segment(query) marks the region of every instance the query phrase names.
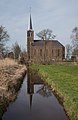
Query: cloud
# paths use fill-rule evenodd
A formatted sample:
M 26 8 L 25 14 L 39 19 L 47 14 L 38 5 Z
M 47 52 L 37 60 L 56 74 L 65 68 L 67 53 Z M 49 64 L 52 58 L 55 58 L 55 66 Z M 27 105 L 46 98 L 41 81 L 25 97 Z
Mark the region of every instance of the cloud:
M 32 7 L 32 11 L 33 27 L 35 31 L 35 32 L 39 32 L 40 30 L 45 28 L 49 28 L 53 30 L 54 34 L 57 34 L 57 39 L 59 39 L 62 43 L 66 44 L 69 38 L 71 37 L 69 37 L 73 28 L 73 27 L 78 26 L 78 0 L 18 0 L 20 1 L 14 0 L 1 0 L 0 3 L 0 25 L 1 25 L 5 26 L 9 33 L 11 37 L 12 41 L 12 43 L 16 41 L 18 41 L 21 45 L 26 47 L 26 32 L 28 28 L 28 24 L 29 10 L 30 6 Z

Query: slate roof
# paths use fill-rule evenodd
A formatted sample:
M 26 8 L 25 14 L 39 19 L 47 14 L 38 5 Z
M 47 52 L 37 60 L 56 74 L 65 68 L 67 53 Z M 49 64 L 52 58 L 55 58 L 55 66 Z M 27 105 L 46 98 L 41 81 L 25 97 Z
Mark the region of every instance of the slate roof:
M 55 40 L 46 40 L 46 46 L 49 42 L 50 43 L 53 45 L 51 46 L 62 47 L 60 46 L 64 47 L 59 41 Z M 43 46 L 44 45 L 44 41 L 42 40 L 34 40 L 33 46 Z

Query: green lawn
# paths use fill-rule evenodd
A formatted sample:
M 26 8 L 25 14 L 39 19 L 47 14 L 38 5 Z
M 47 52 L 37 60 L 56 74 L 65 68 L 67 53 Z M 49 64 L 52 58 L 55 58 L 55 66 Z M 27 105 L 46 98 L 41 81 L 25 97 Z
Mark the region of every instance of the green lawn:
M 60 96 L 63 98 L 63 103 L 64 107 L 67 112 L 67 113 L 71 119 L 72 120 L 78 120 L 78 65 L 65 65 L 55 64 L 53 65 L 32 65 L 32 68 L 40 70 L 39 71 L 39 73 L 48 84 L 51 85 L 54 90 L 57 91 L 57 92 L 59 95 Z

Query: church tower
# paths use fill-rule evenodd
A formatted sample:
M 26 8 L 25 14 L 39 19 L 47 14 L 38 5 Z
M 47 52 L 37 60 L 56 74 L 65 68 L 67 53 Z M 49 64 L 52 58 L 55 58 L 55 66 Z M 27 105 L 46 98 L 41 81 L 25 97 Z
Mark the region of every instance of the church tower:
M 28 61 L 31 61 L 32 59 L 32 44 L 34 41 L 34 32 L 32 27 L 32 23 L 31 14 L 30 15 L 30 21 L 29 30 L 27 32 L 27 51 Z

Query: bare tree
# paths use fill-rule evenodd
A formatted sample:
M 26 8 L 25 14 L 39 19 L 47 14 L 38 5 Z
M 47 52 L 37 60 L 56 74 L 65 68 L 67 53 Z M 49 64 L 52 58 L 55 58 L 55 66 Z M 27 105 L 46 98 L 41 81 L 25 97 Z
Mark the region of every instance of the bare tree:
M 45 29 L 43 30 L 38 33 L 37 34 L 37 35 L 40 39 L 44 41 L 44 64 L 46 61 L 46 40 L 50 40 L 55 38 L 57 36 L 54 35 L 52 30 L 48 29 Z
M 72 46 L 69 44 L 67 44 L 66 47 L 66 59 L 68 59 L 69 61 L 72 51 Z
M 55 38 L 57 36 L 54 35 L 52 30 L 48 29 L 45 29 L 43 30 L 38 33 L 37 32 L 37 36 L 43 40 L 50 40 Z
M 14 58 L 17 59 L 18 59 L 21 51 L 21 49 L 18 43 L 16 41 L 15 43 L 12 47 L 12 49 L 14 53 Z
M 72 38 L 73 50 L 73 55 L 78 56 L 78 27 L 75 27 L 72 31 L 71 40 Z
M 5 31 L 5 27 L 1 26 L 0 27 L 0 53 L 3 53 L 5 50 L 5 42 L 9 40 L 9 36 L 6 30 Z

